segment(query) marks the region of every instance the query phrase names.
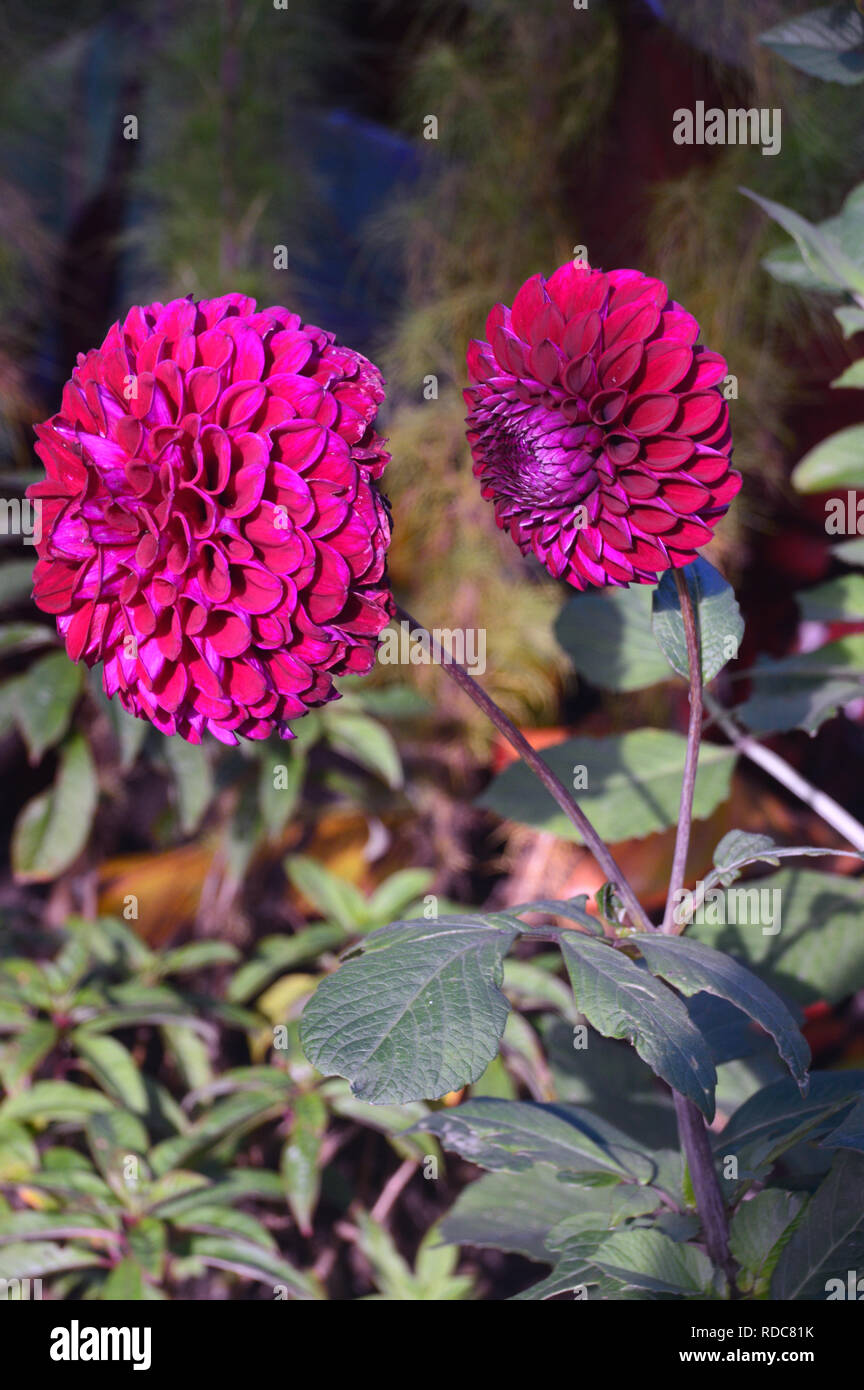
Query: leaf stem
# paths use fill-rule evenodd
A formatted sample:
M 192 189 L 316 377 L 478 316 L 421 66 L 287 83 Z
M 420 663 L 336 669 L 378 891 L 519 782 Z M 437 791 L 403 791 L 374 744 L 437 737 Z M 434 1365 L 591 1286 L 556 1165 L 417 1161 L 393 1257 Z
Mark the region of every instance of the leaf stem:
M 396 613 L 413 631 L 426 633 L 441 664 L 450 676 L 486 715 L 543 784 L 579 832 L 607 879 L 614 884 L 633 924 L 646 932 L 657 930 L 638 900 L 631 886 L 611 853 L 575 800 L 545 761 L 541 758 L 521 732 L 463 667 L 453 660 L 452 655 L 437 637 L 397 604 Z

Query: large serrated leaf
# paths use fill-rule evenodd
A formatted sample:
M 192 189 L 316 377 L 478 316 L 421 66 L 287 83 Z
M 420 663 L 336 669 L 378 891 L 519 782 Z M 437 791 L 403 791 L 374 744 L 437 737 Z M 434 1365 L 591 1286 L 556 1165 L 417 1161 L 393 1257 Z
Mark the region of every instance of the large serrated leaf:
M 730 1224 L 730 1249 L 734 1258 L 755 1280 L 770 1275 L 776 1263 L 783 1245 L 806 1200 L 803 1194 L 768 1188 L 741 1203 Z
M 836 1001 L 864 987 L 864 881 L 804 870 L 785 870 L 729 889 L 714 910 L 707 907 L 703 919 L 688 927 L 687 935 L 743 960 L 782 995 L 805 1005 L 820 999 Z
M 638 690 L 669 678 L 668 666 L 651 633 L 651 591 L 645 586 L 576 594 L 562 609 L 555 624 L 556 638 L 570 658 L 576 671 L 599 688 L 620 691 Z
M 848 1272 L 853 1269 L 857 1283 L 858 1271 L 864 1268 L 864 1155 L 845 1150 L 835 1160 L 830 1172 L 812 1197 L 807 1209 L 783 1251 L 775 1269 L 771 1285 L 772 1297 L 781 1300 L 826 1299 L 830 1293 L 828 1280 L 840 1280 L 841 1297 L 846 1297 Z
M 567 787 L 573 785 L 574 770 L 582 767 L 586 773 L 575 795 L 602 839 L 610 843 L 641 837 L 677 824 L 686 745 L 683 735 L 658 729 L 644 728 L 616 736 L 597 738 L 576 738 L 543 750 L 541 756 Z M 504 769 L 478 801 L 501 816 L 573 840 L 580 840 L 579 833 L 535 776 L 521 761 Z M 702 746 L 694 800 L 694 817 L 707 818 L 728 795 L 736 752 L 732 747 L 706 743 Z
M 803 1091 L 806 1087 L 810 1050 L 794 1018 L 782 1000 L 756 976 L 730 957 L 686 936 L 646 935 L 639 938 L 640 951 L 650 970 L 689 997 L 703 991 L 728 1001 L 765 1029 L 774 1040 L 780 1055 Z
M 772 1083 L 754 1094 L 735 1112 L 715 1143 L 716 1152 L 723 1157 L 737 1156 L 742 1168 L 753 1169 L 770 1166 L 783 1153 L 807 1135 L 822 1133 L 837 1123 L 834 1117 L 855 1104 L 864 1089 L 864 1071 L 848 1071 L 833 1073 L 812 1073 L 807 1098 L 802 1098 L 795 1084 L 786 1078 Z
M 593 1253 L 592 1262 L 600 1269 L 625 1283 L 659 1293 L 697 1297 L 705 1294 L 711 1282 L 713 1271 L 712 1263 L 702 1251 L 693 1246 L 679 1243 L 657 1230 L 638 1228 L 615 1233 Z
M 653 1163 L 635 1147 L 628 1137 L 587 1110 L 559 1105 L 480 1098 L 431 1114 L 413 1128 L 437 1135 L 443 1147 L 489 1170 L 523 1171 L 539 1161 L 553 1164 L 560 1172 L 575 1173 L 602 1171 L 649 1183 L 656 1172 Z
M 685 578 L 695 611 L 700 647 L 703 684 L 710 682 L 730 659 L 736 657 L 744 629 L 744 623 L 732 588 L 718 571 L 700 556 L 680 572 Z M 652 627 L 657 641 L 673 669 L 686 679 L 689 674 L 686 641 L 678 591 L 672 571 L 666 571 L 653 592 Z
M 550 1165 L 540 1163 L 523 1173 L 493 1172 L 485 1175 L 465 1188 L 439 1227 L 442 1239 L 457 1244 L 497 1249 L 522 1254 L 530 1259 L 551 1264 L 556 1257 L 547 1250 L 546 1241 L 551 1231 L 574 1212 L 605 1201 L 610 1189 L 577 1189 L 558 1180 L 556 1170 Z
M 348 1077 L 356 1097 L 374 1103 L 434 1099 L 477 1079 L 497 1052 L 510 1006 L 501 990 L 503 958 L 518 933 L 516 927 L 467 916 L 424 922 L 395 923 L 368 936 L 360 953 L 321 983 L 303 1013 L 300 1038 L 307 1057 L 319 1070 Z
M 757 733 L 780 732 L 797 728 L 813 734 L 844 705 L 860 696 L 864 687 L 861 673 L 864 668 L 864 634 L 854 634 L 831 642 L 817 649 L 776 660 L 765 658 L 758 661 L 752 671 L 751 697 L 735 709 L 735 715 L 750 729 Z
M 711 1053 L 679 997 L 649 973 L 610 945 L 573 933 L 562 934 L 560 945 L 580 1011 L 602 1036 L 628 1039 L 645 1062 L 674 1089 L 692 1100 L 710 1120 L 713 1116 L 716 1073 Z
M 805 73 L 829 81 L 851 86 L 864 80 L 864 18 L 859 11 L 845 3 L 817 8 L 785 20 L 759 36 L 759 42 Z

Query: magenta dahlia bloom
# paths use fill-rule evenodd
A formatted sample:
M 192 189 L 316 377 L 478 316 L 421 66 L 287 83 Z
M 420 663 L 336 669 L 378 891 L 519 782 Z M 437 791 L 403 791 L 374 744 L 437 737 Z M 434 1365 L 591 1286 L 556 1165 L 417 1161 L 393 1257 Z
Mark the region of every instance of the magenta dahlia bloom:
M 373 423 L 384 392 L 376 366 L 282 307 L 257 311 L 254 301 L 238 293 L 211 300 L 182 299 L 133 308 L 98 349 L 80 355 L 58 413 L 35 430 L 48 477 L 27 491 L 42 503 L 42 533 L 33 594 L 41 609 L 54 615 L 72 661 L 104 662 L 104 689 L 131 713 L 197 744 L 206 730 L 225 743 L 277 733 L 290 739 L 289 721 L 337 696 L 332 677 L 369 670 L 392 605 L 384 565 L 391 530 L 386 506 L 374 483 L 389 459 Z
M 469 349 L 468 436 L 483 495 L 493 501 L 497 525 L 511 534 L 524 555 L 532 551 L 550 572 L 578 588 L 653 582 L 661 571 L 690 563 L 740 488 L 740 475 L 730 469 L 731 442 L 727 405 L 717 385 L 728 372 L 724 358 L 698 344 L 699 324 L 670 298 L 665 285 L 634 270 L 603 272 L 567 262 L 547 280 L 538 273 L 521 287 L 511 308 L 495 305 L 486 324 L 487 342 L 473 342 Z

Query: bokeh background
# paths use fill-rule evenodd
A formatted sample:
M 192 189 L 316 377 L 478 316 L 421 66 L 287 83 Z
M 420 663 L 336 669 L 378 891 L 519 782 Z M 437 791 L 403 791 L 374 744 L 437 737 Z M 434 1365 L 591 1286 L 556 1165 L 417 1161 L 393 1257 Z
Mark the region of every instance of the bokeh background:
M 744 488 L 709 552 L 737 589 L 748 626 L 739 668 L 761 653 L 778 657 L 826 639 L 802 622 L 793 591 L 837 572 L 821 496 L 796 493 L 789 473 L 811 444 L 861 417 L 860 392 L 830 387 L 861 347 L 839 331 L 832 297 L 779 282 L 761 264 L 785 236 L 740 190 L 742 185 L 823 221 L 864 176 L 860 87 L 815 81 L 757 42 L 760 33 L 803 8 L 796 0 L 594 0 L 582 11 L 562 0 L 292 0 L 282 9 L 271 0 L 143 0 L 132 12 L 102 0 L 8 2 L 0 19 L 0 488 L 12 499 L 38 474 L 31 426 L 53 412 L 74 363 L 132 303 L 237 290 L 295 309 L 380 363 L 390 385 L 383 423 L 394 459 L 384 479 L 396 520 L 390 570 L 398 599 L 430 626 L 487 630 L 487 688 L 537 745 L 653 724 L 684 728 L 687 691 L 670 683 L 627 695 L 606 693 L 576 675 L 552 628 L 566 594 L 500 534 L 473 481 L 463 430 L 464 351 L 491 307 L 539 269 L 549 273 L 583 244 L 597 266 L 631 265 L 664 279 L 738 378 L 732 423 Z M 552 835 L 501 820 L 474 803 L 509 755 L 440 669 L 383 667 L 324 713 L 304 720 L 294 749 L 189 750 L 124 717 L 51 645 L 52 631 L 28 600 L 33 550 L 4 535 L 0 576 L 2 830 L 13 853 L 0 878 L 4 955 L 37 963 L 69 949 L 68 922 L 116 917 L 127 934 L 115 960 L 90 943 L 105 1000 L 125 1009 L 115 1039 L 155 1088 L 144 1111 L 152 1140 L 171 1132 L 171 1105 L 197 1123 L 233 1069 L 267 1066 L 273 1024 L 295 1025 L 309 992 L 345 941 L 436 894 L 442 903 L 501 905 L 600 887 L 590 856 Z M 392 1138 L 406 1118 L 357 1105 L 339 1085 L 300 1111 L 268 1094 L 190 1151 L 198 1162 L 280 1173 L 290 1204 L 261 1218 L 276 1250 L 323 1281 L 332 1297 L 505 1297 L 527 1281 L 519 1254 L 418 1255 L 418 1242 L 472 1174 L 452 1159 L 440 1183 L 422 1182 L 423 1144 Z M 695 829 L 693 873 L 731 826 L 766 830 L 789 842 L 834 845 L 833 832 L 751 767 L 739 766 L 729 799 Z M 860 818 L 864 816 L 864 701 L 852 702 L 812 737 L 794 732 L 775 741 L 786 758 Z M 766 158 L 756 146 L 676 146 L 672 112 L 696 104 L 782 108 L 782 152 Z M 26 1007 L 58 1026 L 29 1056 L 7 1058 L 3 1089 L 15 1097 L 41 1078 L 121 1086 L 108 1061 L 82 1057 L 38 992 Z M 547 1097 L 567 1089 L 527 1024 L 480 1087 L 482 1093 Z M 809 1035 L 822 1063 L 864 1056 L 864 1012 L 852 994 L 811 1007 Z M 178 1298 L 271 1298 L 265 1286 L 193 1257 L 186 1246 L 165 1285 Z M 136 981 L 169 987 L 158 963 L 189 943 L 212 944 L 171 977 L 174 1004 L 208 1019 L 198 1034 L 116 995 Z M 649 907 L 659 906 L 671 856 L 671 831 L 625 843 L 615 850 Z M 39 1114 L 26 1142 L 77 1152 L 75 1114 Z M 278 1064 L 301 1091 L 310 1076 L 293 1034 Z M 659 1137 L 673 1135 L 668 1109 L 646 1096 Z M 293 1134 L 305 1156 L 298 1172 L 284 1153 Z M 56 777 L 65 769 L 72 794 L 58 797 Z M 287 784 L 273 787 L 274 764 L 285 763 Z

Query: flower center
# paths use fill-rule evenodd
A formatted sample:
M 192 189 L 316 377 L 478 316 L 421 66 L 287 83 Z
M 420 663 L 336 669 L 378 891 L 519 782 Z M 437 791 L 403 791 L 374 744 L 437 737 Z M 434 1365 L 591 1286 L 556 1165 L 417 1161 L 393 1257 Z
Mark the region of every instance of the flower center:
M 519 418 L 494 416 L 487 428 L 484 442 L 487 465 L 495 472 L 496 491 L 511 502 L 546 514 L 567 511 L 584 501 L 598 483 L 596 464 L 603 448 L 604 431 L 593 422 L 569 424 L 559 410 L 536 407 Z

